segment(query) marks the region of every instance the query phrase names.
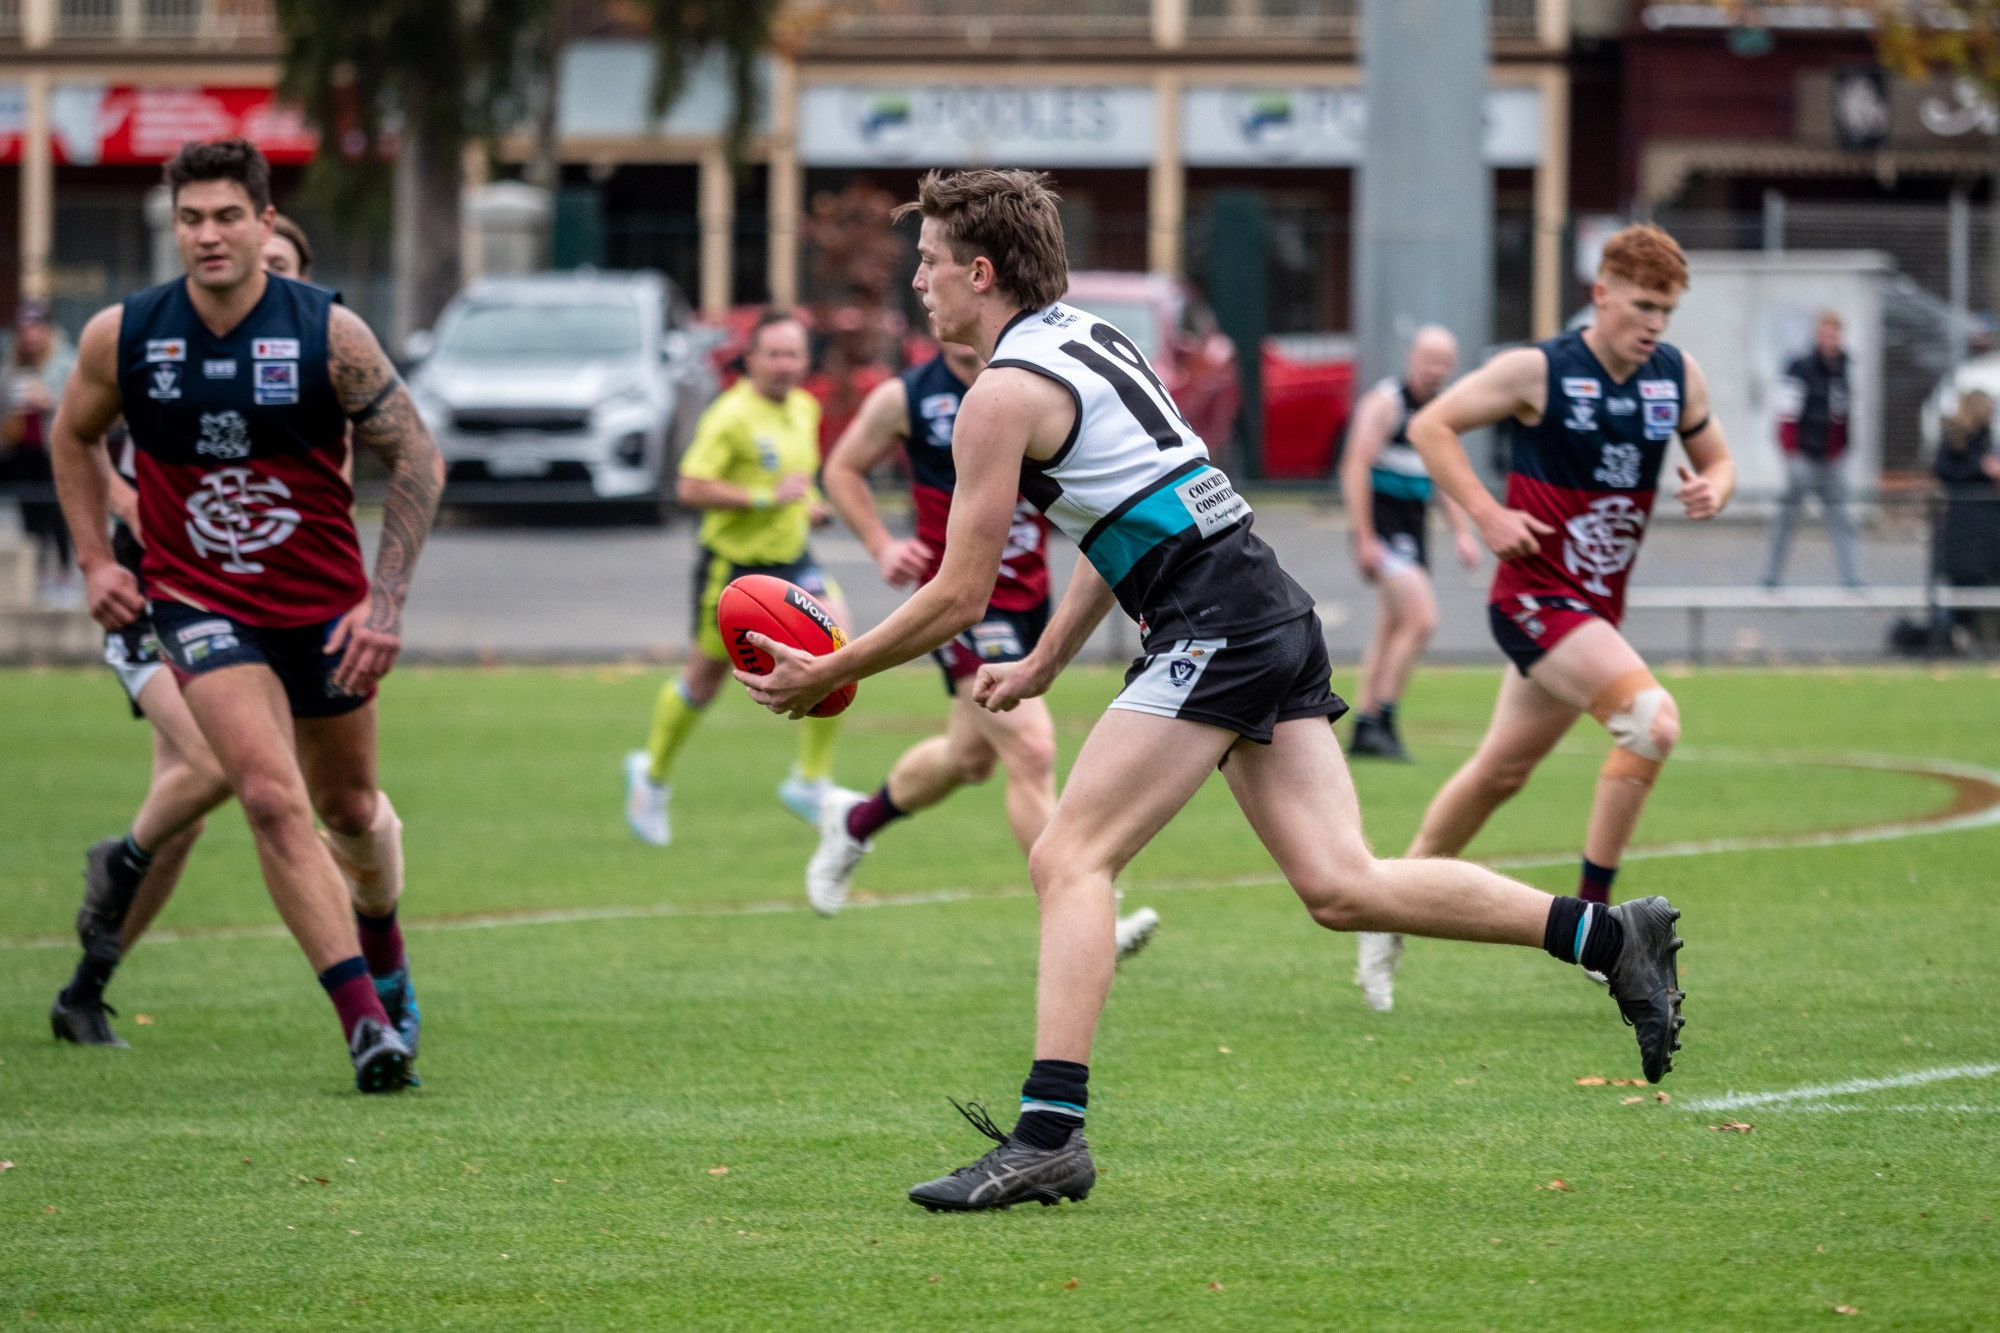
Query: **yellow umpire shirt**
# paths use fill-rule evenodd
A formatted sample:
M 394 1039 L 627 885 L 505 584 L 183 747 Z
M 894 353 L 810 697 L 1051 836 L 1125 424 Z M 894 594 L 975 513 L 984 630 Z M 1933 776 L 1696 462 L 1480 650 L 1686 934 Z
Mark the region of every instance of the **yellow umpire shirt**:
M 806 554 L 812 506 L 819 494 L 815 483 L 805 499 L 782 504 L 769 503 L 781 479 L 792 472 L 815 478 L 820 466 L 818 440 L 821 412 L 816 398 L 802 389 L 793 389 L 782 404 L 774 402 L 757 391 L 746 376 L 716 398 L 701 417 L 694 439 L 680 461 L 679 475 L 724 482 L 742 487 L 769 507 L 706 510 L 699 532 L 701 545 L 735 566 L 785 565 Z

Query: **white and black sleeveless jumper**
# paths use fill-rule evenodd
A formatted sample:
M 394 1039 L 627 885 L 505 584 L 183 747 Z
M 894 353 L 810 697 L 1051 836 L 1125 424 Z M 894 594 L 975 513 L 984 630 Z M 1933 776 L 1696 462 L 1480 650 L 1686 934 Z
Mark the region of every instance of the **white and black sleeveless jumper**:
M 1151 366 L 1126 334 L 1090 313 L 1059 303 L 1017 315 L 1002 332 L 989 367 L 1025 369 L 1063 385 L 1075 405 L 1075 422 L 1059 451 L 1049 460 L 1024 459 L 1020 492 L 1077 544 L 1115 593 L 1121 607 L 1139 623 L 1148 642 L 1246 634 L 1303 616 L 1313 609 L 1312 599 L 1280 566 L 1272 549 L 1252 533 L 1252 508 L 1221 471 L 1209 464 L 1207 447 L 1187 423 Z

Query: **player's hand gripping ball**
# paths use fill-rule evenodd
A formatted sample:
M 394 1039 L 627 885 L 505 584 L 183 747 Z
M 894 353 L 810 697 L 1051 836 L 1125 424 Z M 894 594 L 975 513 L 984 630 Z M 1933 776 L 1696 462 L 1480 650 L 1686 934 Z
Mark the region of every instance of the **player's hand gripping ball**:
M 755 632 L 819 657 L 846 645 L 846 636 L 831 614 L 807 592 L 788 581 L 767 575 L 743 575 L 726 586 L 718 600 L 717 613 L 720 632 L 737 668 L 756 674 L 768 674 L 775 665 L 770 655 L 749 641 L 748 634 Z M 809 717 L 831 717 L 844 711 L 856 697 L 856 684 L 850 681 L 840 686 L 809 711 Z

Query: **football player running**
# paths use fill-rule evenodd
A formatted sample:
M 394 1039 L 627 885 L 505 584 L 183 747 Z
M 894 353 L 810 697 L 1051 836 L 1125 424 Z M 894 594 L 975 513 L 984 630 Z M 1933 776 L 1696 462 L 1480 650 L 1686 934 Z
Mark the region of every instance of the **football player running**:
M 209 812 L 230 798 L 230 787 L 186 705 L 173 673 L 166 669 L 149 611 L 105 635 L 104 656 L 125 690 L 133 717 L 150 722 L 154 760 L 148 790 L 129 832 L 130 849 L 118 838 L 105 839 L 89 848 L 86 859 L 87 901 L 115 901 L 121 891 L 108 880 L 139 863 L 145 868 L 115 938 L 97 930 L 87 909 L 79 915 L 79 930 L 87 950 L 75 977 L 51 1009 L 51 1022 L 57 1038 L 85 1045 L 126 1047 L 107 1021 L 116 1011 L 101 999 L 115 970 L 171 898 Z M 113 556 L 144 585 L 141 565 L 143 550 L 137 507 L 135 451 L 122 429 L 107 441 L 118 457 L 109 480 Z M 310 281 L 311 248 L 303 230 L 281 214 L 274 219 L 274 234 L 260 249 L 259 262 L 267 273 Z M 413 1001 L 407 1006 L 405 1040 L 415 1047 L 418 1014 Z M 377 979 L 378 988 L 395 985 L 394 979 Z
M 1679 464 L 1675 497 L 1691 520 L 1710 520 L 1729 502 L 1736 472 L 1698 364 L 1662 337 L 1688 280 L 1679 245 L 1659 227 L 1635 224 L 1608 240 L 1593 289 L 1594 321 L 1588 328 L 1498 355 L 1418 414 L 1408 432 L 1440 489 L 1463 505 L 1500 562 L 1490 592 L 1489 620 L 1495 640 L 1514 665 L 1504 675 L 1489 728 L 1477 751 L 1437 793 L 1407 854 L 1413 857 L 1455 857 L 1586 711 L 1607 729 L 1612 745 L 1597 781 L 1583 848 L 1578 896 L 1594 913 L 1608 906 L 1612 884 L 1657 776 L 1680 734 L 1678 707 L 1620 631 L 1627 579 L 1648 524 L 1667 447 L 1677 434 L 1692 465 Z M 1505 502 L 1496 500 L 1477 478 L 1462 446 L 1462 434 L 1511 418 L 1515 424 Z M 1357 979 L 1371 1008 L 1389 1010 L 1402 943 L 1394 933 L 1372 933 L 1359 940 Z
M 821 914 L 834 915 L 846 899 L 854 871 L 880 829 L 940 802 L 961 786 L 984 783 L 997 763 L 1005 768 L 1007 820 L 1024 853 L 1031 851 L 1056 802 L 1054 721 L 1039 698 L 1007 713 L 991 713 L 974 703 L 971 691 L 982 663 L 1019 661 L 1035 647 L 1048 620 L 1049 576 L 1046 561 L 1047 521 L 1024 499 L 1019 501 L 989 605 L 982 620 L 933 652 L 952 702 L 946 730 L 906 750 L 873 796 L 836 788 L 822 805 L 819 846 L 807 867 L 808 899 Z M 955 475 L 950 444 L 959 404 L 984 364 L 969 348 L 947 343 L 937 355 L 872 389 L 826 461 L 821 482 L 831 504 L 876 561 L 885 582 L 900 589 L 928 582 L 942 564 Z M 901 447 L 909 462 L 916 533 L 911 538 L 896 539 L 883 523 L 868 481 L 869 471 Z M 1144 946 L 1158 926 L 1157 912 L 1146 908 L 1119 917 L 1116 942 L 1121 960 Z
M 1086 1197 L 1097 1175 L 1084 1134 L 1091 1042 L 1115 972 L 1114 878 L 1220 766 L 1236 801 L 1313 918 L 1330 929 L 1388 931 L 1545 948 L 1561 960 L 1601 968 L 1637 1034 L 1648 1079 L 1667 1073 L 1679 1023 L 1672 907 L 1655 897 L 1601 912 L 1574 898 L 1555 898 L 1466 861 L 1376 859 L 1369 850 L 1343 755 L 1329 723 L 1346 709 L 1329 688 L 1330 666 L 1312 601 L 1253 532 L 1251 508 L 1217 469 L 1133 341 L 1106 321 L 1061 303 L 1068 279 L 1057 198 L 1038 172 L 980 170 L 924 176 L 917 201 L 902 207 L 923 217 L 915 282 L 939 339 L 972 346 L 989 364 L 963 400 L 952 440 L 957 479 L 942 569 L 878 627 L 822 658 L 757 637 L 775 661 L 770 674 L 737 673 L 759 703 L 796 718 L 841 684 L 916 658 L 977 623 L 987 608 L 1021 493 L 1077 541 L 1084 556 L 1042 641 L 1022 662 L 981 666 L 975 699 L 997 713 L 1041 695 L 1114 605 L 1141 622 L 1143 655 L 1084 744 L 1048 825 L 1029 857 L 1042 921 L 1035 1046 L 1016 1125 L 1004 1132 L 981 1109 L 967 1115 L 997 1145 L 972 1165 L 910 1189 L 912 1201 L 932 1210 L 972 1210 Z
M 185 275 L 100 312 L 87 324 L 54 432 L 57 486 L 78 546 L 92 615 L 113 629 L 146 612 L 194 722 L 247 816 L 268 890 L 335 1007 L 362 1092 L 397 1091 L 411 1082 L 417 1013 L 395 909 L 402 879 L 400 821 L 376 783 L 376 687 L 399 653 L 404 600 L 443 485 L 442 460 L 394 368 L 365 324 L 325 289 L 265 274 L 258 255 L 274 229 L 267 162 L 251 143 L 229 140 L 186 145 L 165 169 Z M 126 838 L 91 882 L 80 922 L 88 956 L 111 955 L 152 849 Z M 107 532 L 110 490 L 101 441 L 122 413 L 133 437 L 144 585 L 115 559 Z M 391 474 L 373 580 L 363 567 L 343 465 L 350 422 L 355 441 L 383 459 Z M 102 1001 L 69 989 L 58 1005 Z

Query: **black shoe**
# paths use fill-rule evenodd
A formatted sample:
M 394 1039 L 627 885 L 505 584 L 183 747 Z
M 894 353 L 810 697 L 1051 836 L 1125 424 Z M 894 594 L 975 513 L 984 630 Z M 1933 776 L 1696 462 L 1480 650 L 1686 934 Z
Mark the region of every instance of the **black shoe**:
M 1682 1047 L 1677 1035 L 1684 1023 L 1679 1009 L 1684 996 L 1677 984 L 1677 954 L 1683 943 L 1673 929 L 1681 914 L 1662 896 L 1635 899 L 1608 909 L 1611 916 L 1622 924 L 1624 935 L 1619 954 L 1607 971 L 1609 988 L 1627 1025 L 1634 1027 L 1646 1080 L 1655 1084 L 1673 1068 L 1673 1053 Z
M 1396 762 L 1411 763 L 1414 759 L 1395 732 L 1392 725 L 1372 715 L 1364 714 L 1356 719 L 1348 751 L 1350 757 L 1365 758 L 1380 758 Z
M 1065 1198 L 1082 1201 L 1095 1184 L 1096 1170 L 1082 1129 L 1073 1130 L 1065 1145 L 1052 1150 L 1034 1148 L 999 1130 L 980 1103 L 964 1106 L 952 1102 L 973 1126 L 999 1145 L 975 1162 L 944 1177 L 912 1187 L 907 1196 L 930 1211 L 973 1211 L 1006 1207 L 1031 1200 L 1051 1207 Z
M 400 1091 L 410 1083 L 410 1053 L 394 1029 L 372 1019 L 363 1019 L 356 1026 L 350 1040 L 350 1049 L 354 1067 L 356 1088 L 363 1093 L 383 1093 Z
M 51 1025 L 54 1037 L 77 1045 L 129 1049 L 129 1043 L 117 1035 L 108 1022 L 107 1014 L 115 1015 L 116 1010 L 104 1002 L 69 1004 L 63 994 L 59 994 L 50 1012 Z

